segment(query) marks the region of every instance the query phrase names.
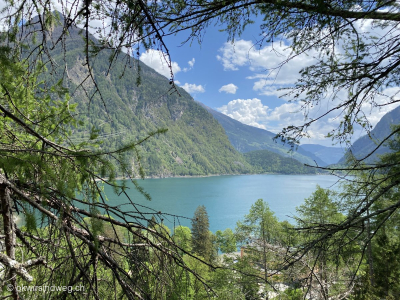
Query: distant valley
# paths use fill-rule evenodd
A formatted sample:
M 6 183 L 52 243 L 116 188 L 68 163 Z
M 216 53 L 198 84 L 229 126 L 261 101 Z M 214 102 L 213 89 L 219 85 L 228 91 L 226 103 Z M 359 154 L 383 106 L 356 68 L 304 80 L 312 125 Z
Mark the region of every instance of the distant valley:
M 329 147 L 313 144 L 309 144 L 301 145 L 294 149 L 293 149 L 288 145 L 274 140 L 275 134 L 269 131 L 244 124 L 204 105 L 200 103 L 202 105 L 214 116 L 223 127 L 232 145 L 240 152 L 244 153 L 257 150 L 268 150 L 286 157 L 290 157 L 305 164 L 323 166 L 337 163 L 344 154 L 346 152 L 341 148 L 333 147 Z
M 301 147 L 304 150 L 312 154 L 320 159 L 328 165 L 335 164 L 342 158 L 345 152 L 345 149 L 338 147 L 328 147 L 320 145 L 314 144 L 302 144 Z

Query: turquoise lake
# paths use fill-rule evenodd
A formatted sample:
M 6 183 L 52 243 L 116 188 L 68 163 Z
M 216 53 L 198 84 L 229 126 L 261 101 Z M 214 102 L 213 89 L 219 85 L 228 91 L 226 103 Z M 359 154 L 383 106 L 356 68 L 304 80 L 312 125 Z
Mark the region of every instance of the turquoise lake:
M 248 213 L 251 206 L 256 200 L 261 198 L 267 202 L 280 221 L 286 220 L 293 222 L 291 218 L 295 212 L 295 208 L 303 203 L 304 199 L 310 196 L 316 188 L 317 184 L 324 188 L 338 189 L 338 178 L 330 175 L 240 175 L 238 176 L 219 176 L 205 177 L 152 179 L 138 180 L 138 182 L 152 197 L 151 201 L 146 200 L 144 196 L 135 190 L 132 183 L 129 183 L 130 189 L 128 193 L 133 202 L 146 207 L 140 206 L 136 207 L 143 212 L 161 212 L 166 214 L 161 216 L 167 226 L 171 228 L 178 225 L 190 226 L 190 219 L 199 205 L 204 205 L 208 212 L 211 232 L 228 228 L 234 229 L 237 221 L 242 219 Z M 109 198 L 108 205 L 120 205 L 127 202 L 126 196 L 116 196 L 110 188 L 106 187 L 105 192 Z M 134 210 L 131 204 L 120 206 L 125 210 Z M 183 218 L 176 218 L 167 214 L 183 216 Z

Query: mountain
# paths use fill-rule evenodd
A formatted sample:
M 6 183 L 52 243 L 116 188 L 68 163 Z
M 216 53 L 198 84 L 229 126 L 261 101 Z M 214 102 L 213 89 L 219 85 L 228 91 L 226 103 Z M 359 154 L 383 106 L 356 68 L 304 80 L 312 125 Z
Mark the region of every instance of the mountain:
M 257 173 L 267 173 L 290 174 L 317 174 L 317 169 L 315 168 L 307 167 L 303 164 L 295 159 L 290 157 L 285 157 L 276 153 L 266 150 L 257 150 L 244 153 L 244 156 L 246 159 L 253 167 Z
M 299 146 L 295 151 L 289 151 L 291 150 L 290 146 L 281 143 L 272 139 L 277 135 L 269 131 L 244 124 L 210 108 L 202 104 L 214 117 L 223 127 L 232 145 L 239 151 L 243 153 L 258 150 L 268 150 L 279 154 L 286 157 L 291 157 L 303 163 L 314 165 L 316 163 L 320 166 L 325 166 L 328 164 L 318 157 Z
M 104 150 L 116 149 L 124 143 L 142 139 L 150 132 L 162 128 L 168 128 L 167 133 L 154 136 L 140 146 L 138 150 L 146 175 L 159 177 L 186 175 L 228 174 L 249 173 L 252 169 L 241 154 L 231 145 L 222 127 L 207 110 L 194 101 L 186 91 L 178 87 L 178 93 L 171 93 L 169 80 L 141 62 L 120 52 L 108 75 L 109 59 L 113 52 L 106 50 L 102 51 L 95 57 L 91 58 L 94 78 L 101 93 L 102 100 L 97 92 L 90 101 L 85 94 L 93 95 L 95 88 L 90 79 L 84 80 L 89 74 L 85 59 L 84 42 L 79 29 L 71 27 L 63 49 L 60 44 L 51 53 L 55 63 L 62 66 L 51 74 L 44 75 L 44 79 L 55 82 L 64 77 L 64 81 L 71 92 L 72 101 L 78 104 L 77 109 L 82 126 L 74 130 L 72 139 L 76 142 L 88 140 L 91 132 L 96 131 L 103 143 L 100 148 Z M 51 32 L 55 39 L 61 34 L 61 27 L 54 27 Z M 138 166 L 135 157 L 130 157 L 131 167 L 136 170 Z M 93 42 L 98 43 L 94 37 L 89 36 Z M 142 84 L 137 85 L 138 75 Z M 131 64 L 125 64 L 130 58 Z M 31 50 L 37 45 L 33 44 Z
M 322 160 L 323 161 L 330 165 L 331 164 L 336 164 L 343 156 L 345 152 L 345 150 L 341 148 L 337 147 L 328 147 L 316 144 L 303 144 L 302 143 L 301 148 L 311 153 Z
M 394 125 L 400 124 L 400 106 L 384 115 L 371 132 L 370 134 L 371 138 L 367 135 L 363 136 L 353 143 L 350 149 L 352 153 L 357 159 L 361 159 L 365 157 L 375 149 L 379 143 L 383 141 L 391 132 L 391 126 Z M 384 153 L 391 152 L 387 145 L 383 145 L 369 157 L 364 161 L 367 163 L 371 163 L 379 159 L 379 155 L 386 154 Z M 340 159 L 339 163 L 345 163 L 345 158 L 344 156 Z

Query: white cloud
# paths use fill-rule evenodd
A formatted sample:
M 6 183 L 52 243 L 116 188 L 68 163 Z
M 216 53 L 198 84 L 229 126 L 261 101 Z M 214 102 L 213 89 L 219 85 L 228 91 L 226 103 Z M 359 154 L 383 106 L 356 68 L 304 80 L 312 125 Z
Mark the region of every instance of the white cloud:
M 188 62 L 188 63 L 190 67 L 190 68 L 194 68 L 193 67 L 195 63 L 195 58 L 191 58 L 193 59 Z
M 254 82 L 253 89 L 254 91 L 258 91 L 260 95 L 282 97 L 286 92 L 287 91 L 279 90 L 286 87 L 285 85 L 273 85 L 270 80 L 262 79 L 257 80 L 259 81 Z
M 200 93 L 204 93 L 205 91 L 204 87 L 201 85 L 199 85 L 186 83 L 185 84 L 181 86 L 181 87 L 189 93 L 191 94 Z
M 366 112 L 366 116 L 371 125 L 375 126 L 385 114 L 396 108 L 400 103 L 397 102 L 389 105 L 384 105 L 398 99 L 399 98 L 400 90 L 398 87 L 391 87 L 383 90 L 379 95 L 375 96 L 374 100 L 379 107 L 372 106 L 368 103 L 364 103 L 362 106 L 362 111 Z
M 182 70 L 185 72 L 190 71 L 193 67 L 195 63 L 195 58 L 191 58 L 193 59 L 189 61 L 188 62 L 189 67 L 186 67 Z
M 172 77 L 171 76 L 171 71 L 167 63 L 168 58 L 164 52 L 157 50 L 150 49 L 140 55 L 140 60 L 147 65 L 152 68 L 157 72 L 162 75 L 168 78 Z M 171 62 L 172 71 L 174 75 L 175 75 L 182 70 L 181 69 L 178 64 L 177 62 Z
M 231 83 L 226 85 L 225 85 L 220 88 L 219 91 L 219 92 L 223 92 L 233 94 L 235 94 L 238 88 L 237 86 Z
M 255 72 L 267 70 L 270 73 L 260 75 L 264 77 L 267 75 L 270 78 L 275 78 L 279 73 L 284 72 L 283 76 L 279 76 L 281 81 L 286 82 L 291 82 L 298 77 L 296 73 L 302 68 L 311 64 L 314 60 L 312 53 L 295 56 L 293 54 L 289 44 L 285 44 L 284 42 L 267 45 L 261 48 L 257 48 L 252 41 L 244 40 L 238 40 L 233 43 L 229 42 L 224 43 L 223 47 L 218 50 L 223 54 L 216 57 L 222 62 L 225 70 L 238 70 L 238 67 L 247 66 L 250 70 Z M 284 68 L 289 64 L 284 64 L 282 68 L 276 70 L 289 56 L 293 56 L 290 62 L 290 67 Z
M 231 101 L 228 104 L 216 109 L 226 115 L 245 124 L 259 128 L 266 129 L 265 125 L 262 124 L 262 120 L 263 122 L 267 116 L 269 108 L 263 105 L 260 99 L 256 98 L 251 99 L 238 99 Z
M 216 109 L 234 119 L 248 125 L 268 130 L 278 134 L 282 129 L 291 125 L 298 126 L 303 124 L 308 120 L 318 117 L 324 112 L 329 110 L 341 103 L 339 98 L 328 102 L 324 102 L 309 109 L 307 119 L 304 114 L 301 103 L 297 102 L 285 102 L 274 108 L 270 108 L 262 103 L 260 99 L 255 98 L 253 99 L 239 99 L 231 101 L 228 104 Z M 331 140 L 326 138 L 327 134 L 338 127 L 343 118 L 343 113 L 339 110 L 333 110 L 332 112 L 312 124 L 307 130 L 310 137 L 309 139 L 304 139 L 301 143 L 319 143 L 331 146 Z M 400 103 L 379 107 L 367 103 L 363 105 L 363 110 L 372 126 L 376 125 L 383 115 L 400 105 Z M 382 91 L 382 93 L 394 97 L 400 93 L 397 88 L 389 88 Z M 357 125 L 353 137 L 353 141 L 366 133 Z M 387 103 L 389 99 L 380 99 L 379 97 L 375 99 L 378 103 Z M 339 96 L 341 98 L 345 97 L 345 92 L 341 92 Z
M 252 41 L 243 40 L 236 40 L 234 44 L 225 42 L 220 49 L 217 58 L 221 63 L 226 71 L 233 71 L 247 69 L 253 73 L 246 78 L 253 81 L 253 88 L 259 95 L 280 97 L 286 100 L 285 94 L 288 90 L 281 90 L 292 86 L 300 77 L 299 71 L 308 66 L 315 64 L 317 59 L 322 59 L 315 50 L 296 56 L 291 52 L 290 41 L 264 45 L 260 47 L 254 45 Z M 284 103 L 273 109 L 264 106 L 259 102 L 257 107 L 267 113 L 260 114 L 248 101 L 255 99 L 235 100 L 219 108 L 220 111 L 241 122 L 278 133 L 285 127 L 292 125 L 298 126 L 303 124 L 311 119 L 319 117 L 348 99 L 347 92 L 343 90 L 334 95 L 331 91 L 327 91 L 323 100 L 319 103 L 302 111 L 301 104 L 296 102 Z M 373 99 L 375 103 L 364 103 L 361 110 L 373 127 L 377 124 L 384 114 L 396 108 L 399 104 L 385 105 L 400 97 L 400 87 L 391 87 L 383 90 Z M 330 132 L 338 127 L 345 113 L 339 109 L 334 110 L 311 125 L 308 130 L 311 139 L 306 142 L 319 142 L 328 140 L 324 137 Z M 384 28 L 379 26 L 380 22 L 367 20 L 359 20 L 353 24 L 362 37 L 362 35 L 379 37 L 381 45 L 388 41 L 394 40 L 400 27 L 395 25 Z M 334 50 L 337 55 L 343 55 L 350 46 L 346 39 L 337 42 Z M 371 60 L 378 56 L 383 46 L 375 46 L 366 60 Z M 359 126 L 355 126 L 354 138 L 366 133 Z M 306 120 L 304 112 L 308 114 Z M 387 62 L 383 61 L 382 65 Z
M 248 76 L 247 79 L 256 80 L 252 89 L 261 95 L 272 96 L 270 95 L 280 96 L 285 93 L 278 91 L 278 89 L 291 85 L 297 81 L 300 77 L 299 73 L 301 69 L 315 63 L 314 51 L 309 52 L 308 55 L 302 54 L 297 56 L 293 54 L 289 45 L 283 42 L 267 45 L 261 48 L 257 48 L 252 41 L 244 40 L 238 40 L 233 43 L 227 42 L 218 50 L 222 54 L 217 56 L 217 59 L 220 60 L 225 70 L 239 70 L 240 67 L 246 67 L 251 71 L 255 72 L 252 76 Z M 284 62 L 290 58 L 289 64 Z M 261 70 L 266 73 L 260 73 Z

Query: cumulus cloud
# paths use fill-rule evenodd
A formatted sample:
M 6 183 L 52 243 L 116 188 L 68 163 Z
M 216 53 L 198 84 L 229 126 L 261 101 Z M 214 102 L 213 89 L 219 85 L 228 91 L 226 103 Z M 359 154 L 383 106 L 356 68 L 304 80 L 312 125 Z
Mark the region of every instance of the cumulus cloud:
M 235 94 L 238 88 L 237 86 L 231 83 L 226 85 L 225 85 L 220 88 L 219 91 L 219 92 L 223 92 L 231 94 Z
M 258 91 L 260 95 L 282 97 L 285 93 L 285 91 L 281 90 L 283 88 L 287 86 L 283 85 L 277 85 L 271 84 L 271 80 L 261 79 L 257 80 L 259 81 L 254 82 L 253 87 L 253 91 Z
M 144 63 L 155 70 L 155 71 L 164 76 L 168 78 L 172 77 L 171 76 L 171 71 L 166 61 L 167 57 L 166 54 L 161 51 L 157 50 L 150 49 L 145 52 L 141 54 L 139 59 Z M 182 70 L 179 66 L 177 62 L 171 62 L 172 71 L 174 75 L 175 75 Z
M 186 83 L 185 84 L 181 86 L 181 87 L 189 93 L 191 94 L 200 93 L 204 93 L 205 91 L 204 87 L 201 85 L 199 85 Z
M 286 102 L 272 109 L 262 103 L 260 99 L 256 98 L 251 99 L 238 99 L 230 101 L 227 105 L 217 108 L 218 111 L 236 120 L 245 124 L 270 131 L 276 133 L 280 132 L 284 128 L 290 125 L 299 125 L 304 123 L 305 118 L 300 104 L 295 102 L 288 103 Z M 312 125 L 308 132 L 311 138 L 306 142 L 320 142 L 325 139 L 326 134 L 340 123 L 340 118 L 335 119 L 335 118 L 324 117 L 318 122 Z M 317 110 L 310 112 L 310 117 L 316 116 Z
M 328 104 L 324 103 L 313 107 L 308 110 L 308 114 L 306 119 L 300 102 L 285 102 L 275 108 L 271 108 L 263 104 L 259 98 L 253 99 L 239 99 L 231 101 L 228 104 L 216 109 L 234 119 L 248 125 L 264 129 L 276 133 L 280 132 L 284 128 L 292 125 L 299 126 L 310 120 L 321 116 L 322 113 L 334 107 L 340 103 L 337 99 L 332 101 Z M 330 146 L 332 141 L 325 138 L 327 134 L 338 127 L 343 118 L 343 113 L 339 110 L 333 110 L 333 111 L 312 124 L 307 131 L 310 138 L 301 142 L 306 143 L 321 143 Z M 379 108 L 366 102 L 362 107 L 366 117 L 373 127 L 377 124 L 383 115 L 400 105 L 399 103 L 385 106 Z M 361 127 L 354 127 L 353 143 L 359 137 L 365 134 Z M 384 93 L 393 97 L 400 94 L 399 90 L 395 88 L 389 88 L 382 91 Z M 388 99 L 380 99 L 378 96 L 377 102 L 387 103 Z M 339 96 L 344 97 L 346 93 L 342 92 Z
M 249 70 L 252 74 L 246 78 L 253 82 L 253 90 L 260 95 L 280 97 L 284 100 L 288 100 L 284 95 L 288 90 L 279 90 L 292 86 L 300 77 L 299 71 L 306 67 L 315 64 L 321 58 L 315 50 L 295 56 L 290 50 L 290 41 L 259 46 L 255 46 L 252 41 L 241 39 L 231 43 L 224 43 L 219 50 L 217 58 L 222 65 L 225 71 Z M 348 98 L 347 91 L 341 91 L 337 94 L 327 91 L 325 100 L 307 110 L 307 120 L 299 103 L 283 101 L 281 105 L 274 108 L 270 108 L 252 99 L 245 100 L 241 99 L 234 100 L 218 109 L 229 116 L 244 123 L 275 132 L 279 132 L 285 127 L 292 125 L 301 125 L 313 118 L 319 117 Z M 392 87 L 381 90 L 379 95 L 375 95 L 374 103 L 363 103 L 362 110 L 371 125 L 375 126 L 384 115 L 400 104 L 385 105 L 399 98 L 400 94 L 400 87 Z M 325 136 L 337 127 L 343 119 L 344 111 L 334 110 L 308 127 L 308 132 L 311 138 L 309 142 L 314 142 L 326 140 Z M 393 39 L 398 33 L 390 26 L 386 28 L 380 27 L 378 23 L 368 20 L 360 20 L 353 23 L 358 32 L 368 35 L 383 37 L 387 40 Z M 349 46 L 346 40 L 336 42 L 335 54 L 343 54 Z M 355 126 L 355 137 L 365 134 L 360 127 Z M 289 63 L 283 63 L 289 59 Z
M 276 132 L 288 125 L 304 121 L 304 117 L 299 103 L 285 103 L 272 109 L 262 103 L 260 99 L 256 98 L 251 99 L 237 99 L 231 101 L 226 105 L 216 109 L 226 115 L 245 124 L 256 127 L 270 130 Z
M 235 71 L 244 66 L 255 73 L 251 76 L 248 76 L 247 79 L 254 80 L 253 90 L 258 92 L 261 95 L 272 96 L 270 95 L 280 96 L 283 94 L 279 89 L 295 83 L 300 76 L 299 74 L 300 70 L 314 63 L 316 54 L 312 50 L 307 54 L 301 54 L 294 57 L 289 44 L 283 42 L 278 44 L 270 44 L 260 48 L 255 46 L 251 40 L 238 40 L 233 43 L 227 41 L 219 50 L 220 54 L 216 57 L 222 64 L 225 70 Z M 283 63 L 289 58 L 290 58 L 290 63 Z
M 189 61 L 188 62 L 189 67 L 186 67 L 182 70 L 185 72 L 186 72 L 192 69 L 195 63 L 195 58 L 191 58 L 193 59 Z
M 366 117 L 371 124 L 371 125 L 375 126 L 385 114 L 396 108 L 396 107 L 400 105 L 398 102 L 396 102 L 390 105 L 385 105 L 398 99 L 400 93 L 400 89 L 397 87 L 391 87 L 383 90 L 380 94 L 376 96 L 374 100 L 377 105 L 382 105 L 377 107 L 372 105 L 368 103 L 364 103 L 362 106 L 363 111 L 366 112 Z
M 252 41 L 242 39 L 234 42 L 235 43 L 227 42 L 218 50 L 223 55 L 218 55 L 217 59 L 221 61 L 225 70 L 237 70 L 241 67 L 247 66 L 253 72 L 268 70 L 270 73 L 255 75 L 258 76 L 272 78 L 283 72 L 283 76 L 279 76 L 279 82 L 287 83 L 297 79 L 297 72 L 302 68 L 309 65 L 315 61 L 311 53 L 294 56 L 290 62 L 290 67 L 285 64 L 280 68 L 281 63 L 293 54 L 289 44 L 282 43 L 270 45 L 270 44 L 260 48 L 255 46 Z
M 193 59 L 189 61 L 188 64 L 190 67 L 190 68 L 194 68 L 193 67 L 195 63 L 195 58 L 191 58 Z
M 245 124 L 259 128 L 266 129 L 266 126 L 262 122 L 267 118 L 269 107 L 262 104 L 261 100 L 257 98 L 251 99 L 237 99 L 231 101 L 226 105 L 216 109 L 226 115 Z

